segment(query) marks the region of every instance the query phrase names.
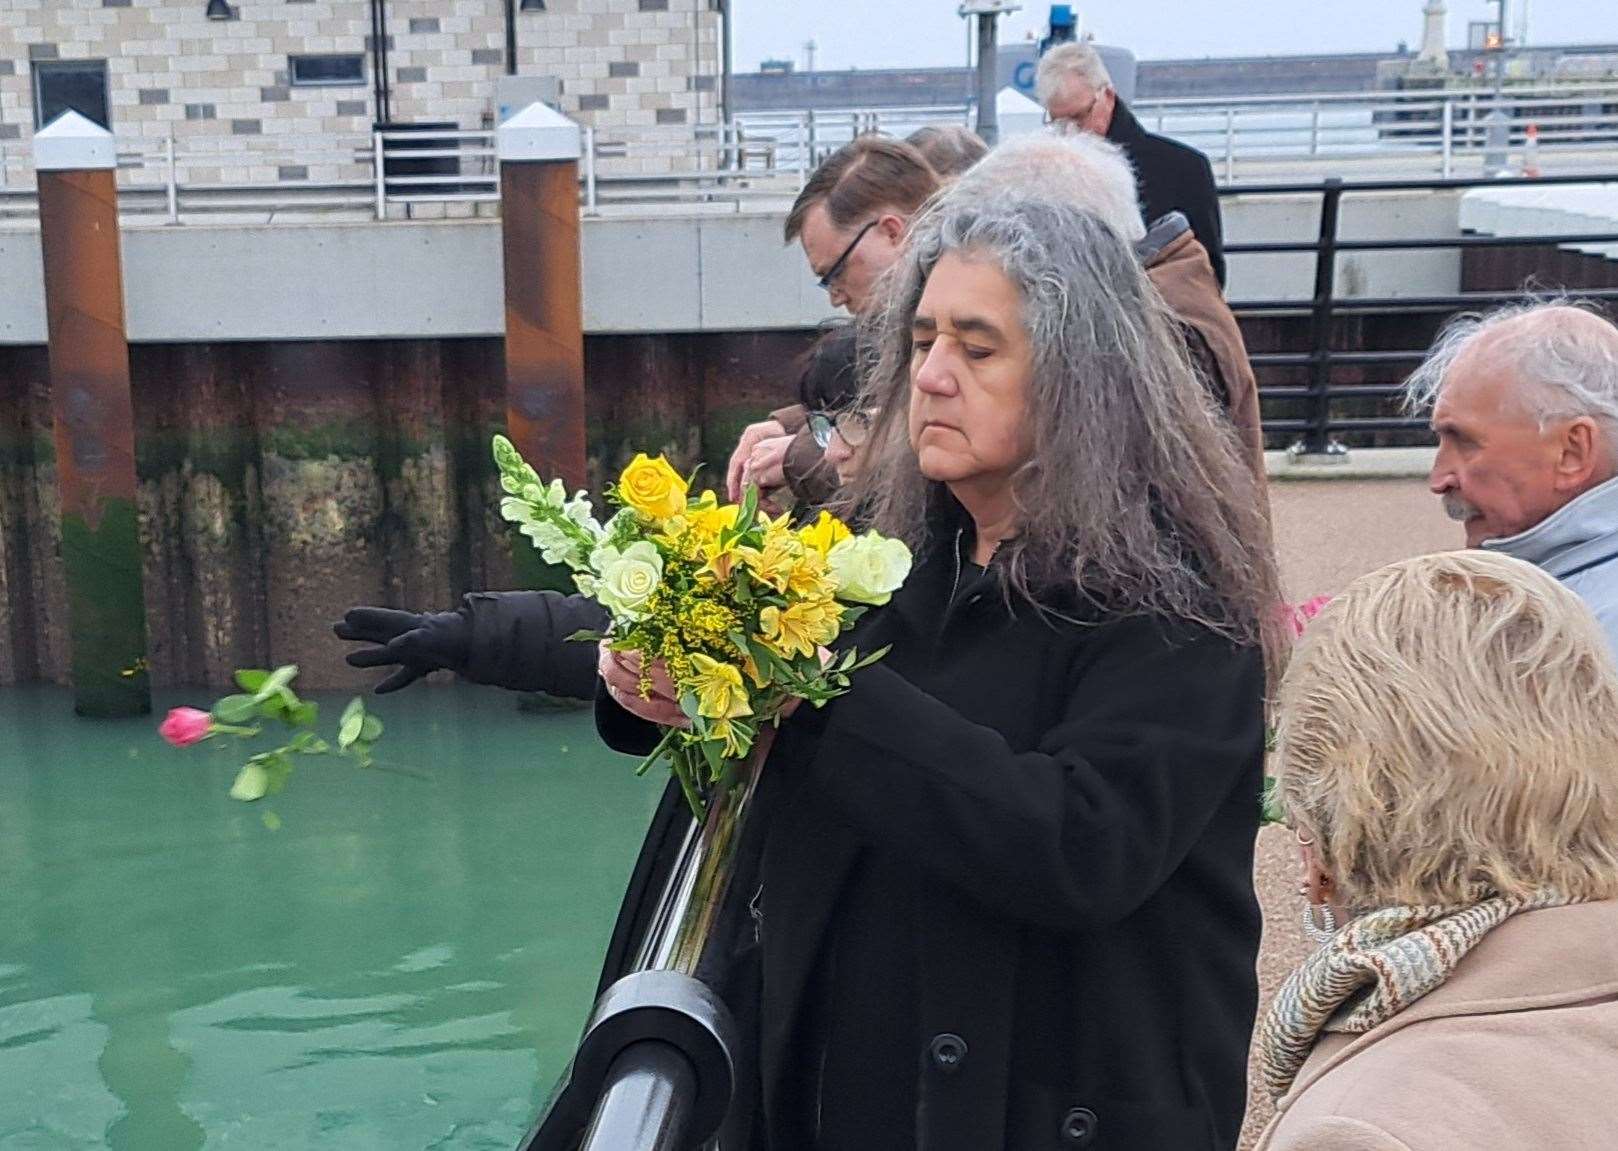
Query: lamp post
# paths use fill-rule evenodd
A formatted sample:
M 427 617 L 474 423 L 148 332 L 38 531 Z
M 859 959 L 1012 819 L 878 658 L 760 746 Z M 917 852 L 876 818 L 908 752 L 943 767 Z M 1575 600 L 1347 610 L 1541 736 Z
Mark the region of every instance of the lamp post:
M 976 92 L 977 106 L 976 132 L 990 147 L 997 143 L 998 131 L 996 100 L 998 83 L 997 18 L 1020 10 L 1020 5 L 1013 0 L 963 0 L 957 11 L 963 19 L 976 20 L 977 60 Z

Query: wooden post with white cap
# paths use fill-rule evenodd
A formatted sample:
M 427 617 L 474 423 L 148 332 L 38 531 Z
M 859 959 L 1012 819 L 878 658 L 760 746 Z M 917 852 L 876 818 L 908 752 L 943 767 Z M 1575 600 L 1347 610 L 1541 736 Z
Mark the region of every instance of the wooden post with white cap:
M 62 552 L 66 579 L 75 710 L 81 715 L 111 717 L 137 715 L 151 711 L 141 550 L 138 527 L 133 410 L 125 319 L 116 182 L 116 142 L 110 131 L 69 110 L 35 135 L 33 142 L 41 231 L 56 469 L 61 505 Z

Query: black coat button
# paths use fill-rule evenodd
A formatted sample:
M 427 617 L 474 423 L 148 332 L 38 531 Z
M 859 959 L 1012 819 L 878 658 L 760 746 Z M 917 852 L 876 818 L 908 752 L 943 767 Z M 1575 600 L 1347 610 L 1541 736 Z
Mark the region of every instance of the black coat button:
M 1078 1147 L 1086 1147 L 1093 1143 L 1098 1125 L 1098 1119 L 1094 1112 L 1087 1108 L 1079 1107 L 1069 1111 L 1063 1118 L 1060 1131 L 1060 1139 L 1065 1146 Z
M 951 1073 L 958 1071 L 967 1054 L 967 1045 L 961 1037 L 952 1033 L 943 1033 L 934 1037 L 929 1046 L 929 1055 L 934 1065 L 942 1072 Z

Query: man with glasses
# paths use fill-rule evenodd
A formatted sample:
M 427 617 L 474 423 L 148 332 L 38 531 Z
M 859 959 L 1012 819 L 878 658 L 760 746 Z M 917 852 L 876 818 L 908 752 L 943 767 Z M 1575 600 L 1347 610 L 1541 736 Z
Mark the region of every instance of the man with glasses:
M 1116 92 L 1109 73 L 1099 54 L 1090 44 L 1068 43 L 1053 48 L 1040 59 L 1036 77 L 1036 94 L 1046 110 L 1047 120 L 1059 130 L 1090 133 L 1110 140 L 1124 149 L 1135 170 L 1143 216 L 1148 225 L 1177 210 L 1189 221 L 1192 232 L 1206 250 L 1221 288 L 1226 280 L 1219 201 L 1208 157 L 1184 144 L 1146 131 Z
M 830 303 L 857 316 L 869 306 L 876 281 L 899 257 L 910 218 L 940 187 L 939 177 L 917 149 L 904 141 L 866 134 L 837 150 L 812 173 L 788 214 L 784 232 L 787 243 L 797 240 Z M 800 499 L 812 501 L 823 496 L 830 486 L 821 451 L 807 427 L 805 406 L 798 405 L 771 413 L 770 418 L 745 428 L 727 469 L 727 493 L 736 500 L 747 483 L 756 483 L 766 494 L 788 489 Z

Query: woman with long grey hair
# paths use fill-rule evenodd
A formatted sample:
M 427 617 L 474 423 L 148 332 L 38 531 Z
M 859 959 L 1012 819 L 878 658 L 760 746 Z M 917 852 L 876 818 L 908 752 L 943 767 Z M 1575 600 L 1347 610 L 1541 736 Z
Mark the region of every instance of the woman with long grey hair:
M 876 412 L 854 498 L 881 529 L 911 543 L 917 560 L 905 586 L 850 633 L 860 650 L 892 649 L 824 709 L 800 708 L 782 725 L 758 786 L 761 994 L 735 1007 L 758 1021 L 761 1145 L 796 1148 L 1053 1148 L 1226 1149 L 1234 1146 L 1243 1108 L 1260 921 L 1250 882 L 1263 753 L 1264 623 L 1278 599 L 1266 524 L 1231 432 L 1210 406 L 1167 314 L 1120 234 L 1073 205 L 1027 198 L 945 196 L 916 223 L 874 332 L 878 357 L 862 407 Z M 604 653 L 601 726 L 610 743 L 632 751 L 656 736 L 636 719 L 680 723 L 678 705 L 662 690 L 642 697 L 636 653 Z

